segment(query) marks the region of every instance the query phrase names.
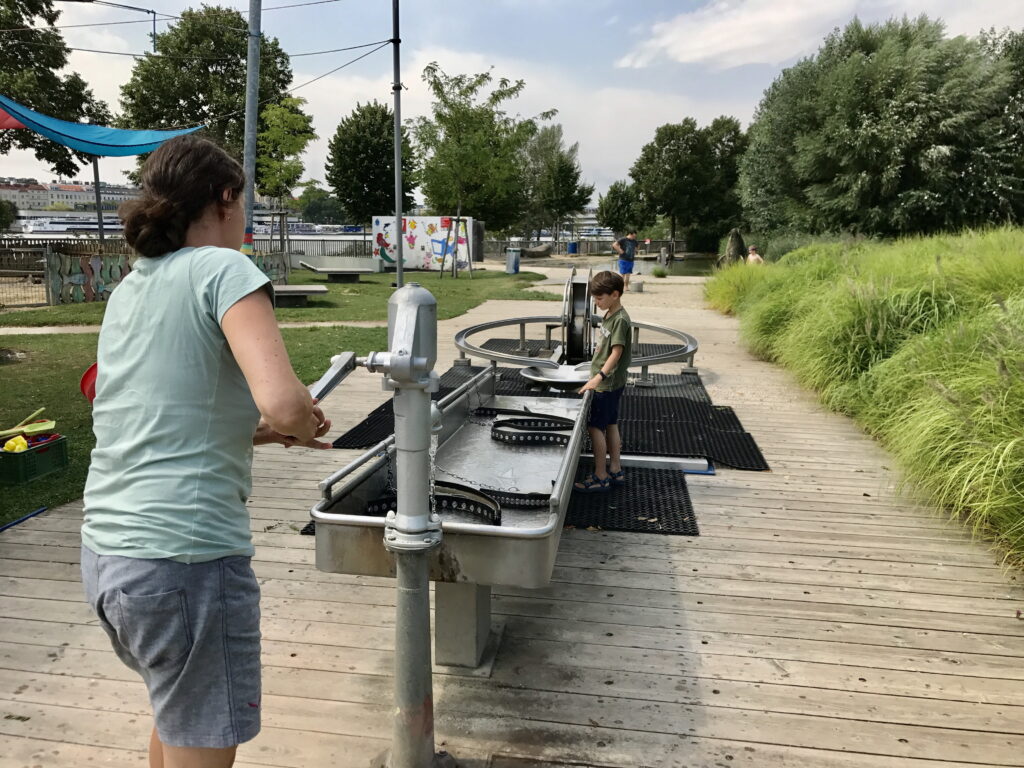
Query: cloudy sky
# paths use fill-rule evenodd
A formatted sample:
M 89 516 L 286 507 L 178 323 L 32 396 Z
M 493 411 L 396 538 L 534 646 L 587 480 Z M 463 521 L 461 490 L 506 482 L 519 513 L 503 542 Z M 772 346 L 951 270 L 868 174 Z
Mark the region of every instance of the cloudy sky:
M 825 35 L 857 16 L 866 22 L 923 13 L 944 19 L 950 34 L 976 35 L 982 28 L 1024 28 L 1024 2 L 1017 0 L 625 0 L 406 0 L 402 5 L 403 117 L 428 113 L 430 101 L 420 76 L 425 65 L 434 60 L 448 73 L 476 73 L 493 66 L 494 75 L 525 79 L 527 86 L 515 109 L 528 116 L 553 107 L 569 141 L 579 141 L 584 176 L 602 193 L 610 183 L 627 175 L 628 169 L 657 126 L 693 116 L 701 125 L 724 113 L 748 124 L 765 88 L 786 67 L 816 50 Z M 383 40 L 391 35 L 391 3 L 386 0 L 341 0 L 302 8 L 272 9 L 304 0 L 264 0 L 263 29 L 292 54 Z M 360 101 L 390 101 L 392 62 L 388 48 L 296 92 L 307 99 L 319 137 L 306 154 L 307 177 L 322 179 L 327 142 L 339 121 Z M 63 29 L 68 46 L 137 53 L 149 49 L 150 16 L 132 11 L 56 0 L 63 13 L 58 25 L 142 20 L 135 23 Z M 98 96 L 117 109 L 120 85 L 130 76 L 133 58 L 73 51 L 69 65 L 86 79 Z M 293 59 L 294 84 L 304 83 L 346 62 L 351 52 Z M 0 156 L 0 176 L 28 176 L 50 181 L 52 172 L 27 152 Z M 171 15 L 197 3 L 174 0 L 132 0 L 128 3 Z M 100 164 L 105 180 L 118 181 L 132 161 L 110 157 Z M 219 3 L 247 10 L 245 0 Z M 160 31 L 174 21 L 159 22 Z

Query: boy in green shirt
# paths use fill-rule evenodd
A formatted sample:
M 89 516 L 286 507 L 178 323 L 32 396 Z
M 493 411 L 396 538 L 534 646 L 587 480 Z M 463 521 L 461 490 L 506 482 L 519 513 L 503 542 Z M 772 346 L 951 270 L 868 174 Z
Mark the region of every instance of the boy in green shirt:
M 608 270 L 595 274 L 590 283 L 590 292 L 598 308 L 605 312 L 603 323 L 597 328 L 598 342 L 594 357 L 591 362 L 591 379 L 580 389 L 581 393 L 594 389 L 590 408 L 588 424 L 594 455 L 594 471 L 573 487 L 580 492 L 607 492 L 612 485 L 623 485 L 626 479 L 620 463 L 621 438 L 617 424 L 619 405 L 626 383 L 631 359 L 632 328 L 630 318 L 621 304 L 624 282 L 621 276 Z

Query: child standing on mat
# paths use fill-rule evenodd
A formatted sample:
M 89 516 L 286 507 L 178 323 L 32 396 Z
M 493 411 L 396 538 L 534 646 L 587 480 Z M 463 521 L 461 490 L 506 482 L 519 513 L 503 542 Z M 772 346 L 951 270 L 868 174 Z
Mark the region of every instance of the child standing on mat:
M 625 485 L 625 476 L 620 463 L 621 438 L 617 424 L 620 401 L 627 381 L 628 369 L 631 363 L 632 326 L 629 316 L 620 301 L 624 288 L 623 277 L 610 271 L 602 271 L 590 280 L 590 291 L 598 308 L 605 312 L 603 321 L 597 330 L 598 342 L 590 370 L 591 378 L 580 390 L 581 394 L 593 389 L 588 425 L 594 456 L 594 471 L 573 486 L 580 492 L 607 492 L 612 485 Z

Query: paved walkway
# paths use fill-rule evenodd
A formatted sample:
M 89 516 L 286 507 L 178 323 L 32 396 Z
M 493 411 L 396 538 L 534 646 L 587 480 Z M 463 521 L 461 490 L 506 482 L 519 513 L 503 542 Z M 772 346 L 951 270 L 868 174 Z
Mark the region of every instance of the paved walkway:
M 644 293 L 626 297 L 633 317 L 686 330 L 701 340 L 697 363 L 715 403 L 732 406 L 759 442 L 774 472 L 724 471 L 689 481 L 702 534 L 695 538 L 566 530 L 551 586 L 541 590 L 495 589 L 495 613 L 507 626 L 492 677 L 483 679 L 435 675 L 437 738 L 471 767 L 633 766 L 711 768 L 943 768 L 1024 766 L 1024 638 L 1014 610 L 1024 605 L 1022 589 L 997 566 L 997 557 L 933 511 L 900 495 L 891 458 L 843 416 L 826 412 L 782 370 L 754 359 L 738 344 L 736 320 L 702 309 L 700 285 L 649 282 Z M 241 766 L 364 766 L 389 743 L 394 582 L 322 573 L 313 568 L 313 540 L 296 535 L 317 495 L 316 483 L 353 453 L 258 448 L 251 511 L 263 597 L 265 730 L 238 753 Z M 69 504 L 0 534 L 0 766 L 140 766 L 150 724 L 143 685 L 117 661 L 82 601 L 76 568 L 81 504 Z M 340 433 L 383 399 L 379 378 L 359 370 L 326 403 Z M 467 325 L 510 315 L 556 313 L 557 303 L 491 302 L 441 326 L 441 340 Z M 437 368 L 445 369 L 456 353 L 447 342 Z

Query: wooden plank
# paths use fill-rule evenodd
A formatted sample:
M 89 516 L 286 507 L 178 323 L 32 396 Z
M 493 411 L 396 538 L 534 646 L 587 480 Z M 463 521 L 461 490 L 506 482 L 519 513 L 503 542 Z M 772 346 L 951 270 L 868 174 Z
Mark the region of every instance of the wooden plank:
M 660 702 L 641 708 L 603 692 L 599 695 L 545 691 L 495 685 L 489 681 L 445 678 L 438 689 L 439 731 L 455 730 L 459 737 L 488 744 L 502 741 L 519 720 L 533 721 L 538 729 L 556 733 L 572 726 L 614 731 L 619 740 L 640 740 L 655 734 L 685 735 L 698 729 L 704 738 L 738 738 L 783 746 L 843 749 L 895 755 L 908 751 L 901 745 L 915 740 L 915 756 L 931 759 L 971 757 L 971 749 L 982 750 L 1000 765 L 1017 765 L 1012 741 L 985 721 L 991 732 L 973 731 L 970 745 L 964 744 L 963 722 L 958 729 L 874 720 L 862 721 L 857 740 L 826 724 L 835 718 L 805 713 L 798 719 L 790 714 L 721 704 L 719 688 L 694 690 L 688 703 Z M 322 683 L 311 689 L 300 676 L 269 677 L 264 698 L 264 717 L 267 727 L 357 736 L 373 731 L 387 717 L 380 685 L 370 684 L 357 701 L 310 697 L 310 690 L 325 690 Z M 93 684 L 68 685 L 66 676 L 10 673 L 0 676 L 0 698 L 16 704 L 17 712 L 26 700 L 30 705 L 59 706 L 87 706 L 107 712 L 144 715 L 149 708 L 141 681 L 97 681 Z M 1020 732 L 1019 722 L 1005 716 L 999 722 Z M 819 726 L 804 733 L 792 731 L 797 724 Z M 745 704 L 737 689 L 736 704 Z M 284 696 L 279 687 L 289 690 Z

